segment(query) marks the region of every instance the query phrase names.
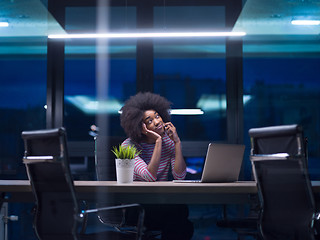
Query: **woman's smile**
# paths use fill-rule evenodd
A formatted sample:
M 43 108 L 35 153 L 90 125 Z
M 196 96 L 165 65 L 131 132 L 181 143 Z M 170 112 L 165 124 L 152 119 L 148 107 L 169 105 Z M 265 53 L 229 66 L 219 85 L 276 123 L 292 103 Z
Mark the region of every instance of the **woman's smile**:
M 146 125 L 147 129 L 154 131 L 161 135 L 164 133 L 164 124 L 162 119 L 160 115 L 154 110 L 146 110 L 144 114 L 144 122 Z

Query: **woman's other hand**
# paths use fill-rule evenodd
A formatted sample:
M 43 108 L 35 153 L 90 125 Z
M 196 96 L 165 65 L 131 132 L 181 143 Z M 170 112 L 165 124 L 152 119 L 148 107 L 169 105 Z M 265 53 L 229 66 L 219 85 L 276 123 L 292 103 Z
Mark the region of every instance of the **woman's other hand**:
M 166 122 L 164 128 L 165 126 L 165 131 L 166 131 L 168 136 L 176 143 L 180 142 L 180 139 L 178 135 L 175 127 L 171 122 Z

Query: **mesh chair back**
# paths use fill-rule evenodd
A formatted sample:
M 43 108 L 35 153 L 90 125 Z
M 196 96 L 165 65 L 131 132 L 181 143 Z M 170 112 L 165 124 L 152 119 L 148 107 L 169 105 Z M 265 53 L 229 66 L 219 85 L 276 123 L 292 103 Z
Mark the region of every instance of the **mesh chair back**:
M 102 181 L 115 181 L 116 179 L 115 157 L 111 150 L 115 145 L 116 147 L 124 141 L 124 137 L 110 137 L 102 136 L 98 135 L 95 139 L 95 164 L 96 170 L 97 180 Z
M 111 150 L 113 146 L 117 146 L 123 142 L 124 138 L 122 137 L 113 137 L 98 135 L 95 139 L 95 160 L 96 176 L 98 181 L 116 181 L 116 174 L 115 157 Z M 117 210 L 99 212 L 98 217 L 101 222 L 107 225 L 118 228 L 122 227 L 125 223 L 123 222 L 125 221 L 124 214 L 125 214 L 123 209 L 115 209 Z M 112 196 L 106 194 L 108 193 L 104 193 L 97 196 L 98 200 L 97 203 L 97 207 L 107 206 L 112 200 Z
M 260 221 L 261 229 L 265 239 L 305 239 L 313 239 L 312 224 L 313 215 L 315 211 L 315 207 L 311 185 L 307 172 L 301 160 L 289 160 L 270 159 L 264 160 L 252 161 L 255 169 L 259 195 L 262 209 Z
M 249 130 L 249 134 L 251 142 L 251 155 L 264 154 L 287 153 L 291 156 L 300 155 L 305 156 L 306 154 L 305 140 L 303 134 L 303 130 L 301 126 L 295 124 L 293 125 L 273 126 L 269 127 L 257 128 L 253 128 Z
M 23 160 L 25 164 L 27 172 L 32 188 L 33 193 L 36 200 L 36 205 L 34 223 L 34 228 L 39 239 L 73 239 L 73 234 L 76 227 L 74 218 L 74 214 L 78 212 L 78 207 L 76 199 L 71 175 L 68 162 L 68 157 L 66 145 L 66 134 L 63 128 L 44 130 L 32 131 L 23 131 L 22 136 L 25 147 L 25 151 Z

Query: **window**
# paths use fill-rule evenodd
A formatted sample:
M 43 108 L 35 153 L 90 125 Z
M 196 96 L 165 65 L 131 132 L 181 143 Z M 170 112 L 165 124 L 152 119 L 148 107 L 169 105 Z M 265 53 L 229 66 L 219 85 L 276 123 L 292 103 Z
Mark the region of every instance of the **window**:
M 248 96 L 247 102 L 244 106 L 244 116 L 245 140 L 250 147 L 248 131 L 251 127 L 257 127 L 292 124 L 300 124 L 304 130 L 304 135 L 308 138 L 309 170 L 312 179 L 319 178 L 319 163 L 320 153 L 318 145 L 318 141 L 320 133 L 319 125 L 320 111 L 316 106 L 319 106 L 320 100 L 320 85 L 318 79 L 320 72 L 319 65 L 320 61 L 319 57 L 304 55 L 295 55 L 291 57 L 287 56 L 259 57 L 247 57 L 244 61 L 244 94 Z
M 226 130 L 226 72 L 225 49 L 225 38 L 195 38 L 183 39 L 158 40 L 154 40 L 154 86 L 155 92 L 169 99 L 173 104 L 173 109 L 200 109 L 205 113 L 201 115 L 172 115 L 172 120 L 179 132 L 181 140 L 204 141 L 225 141 L 227 137 Z M 224 29 L 225 24 L 224 7 L 218 6 L 187 6 L 181 7 L 155 7 L 154 24 L 156 29 L 163 29 L 166 31 L 208 31 Z M 179 12 L 179 18 L 177 18 L 177 12 Z
M 45 128 L 46 124 L 46 112 L 45 108 L 46 102 L 46 62 L 44 58 L 40 57 L 32 58 L 23 56 L 23 53 L 21 57 L 8 57 L 4 55 L 0 56 L 0 114 L 1 118 L 0 131 L 0 140 L 1 144 L 0 153 L 0 173 L 3 179 L 15 179 L 26 178 L 24 166 L 22 169 L 23 144 L 20 133 L 24 130 L 32 130 Z M 19 46 L 17 46 L 17 51 L 19 51 Z
M 109 123 L 108 134 L 114 136 L 123 136 L 124 132 L 120 126 L 119 114 L 118 112 L 126 99 L 130 96 L 136 94 L 136 61 L 135 57 L 136 49 L 136 40 L 114 40 L 100 43 L 94 40 L 73 40 L 66 43 L 65 48 L 66 55 L 65 60 L 65 116 L 64 123 L 68 131 L 68 140 L 79 141 L 93 140 L 88 133 L 92 124 L 97 124 L 97 119 L 101 116 L 108 118 Z M 66 10 L 66 24 L 68 32 L 72 32 L 91 33 L 96 31 L 97 23 L 97 12 L 95 7 L 73 7 Z M 108 17 L 110 30 L 118 30 L 129 28 L 135 28 L 136 15 L 134 7 L 110 7 L 109 18 Z M 101 100 L 99 92 L 103 94 Z

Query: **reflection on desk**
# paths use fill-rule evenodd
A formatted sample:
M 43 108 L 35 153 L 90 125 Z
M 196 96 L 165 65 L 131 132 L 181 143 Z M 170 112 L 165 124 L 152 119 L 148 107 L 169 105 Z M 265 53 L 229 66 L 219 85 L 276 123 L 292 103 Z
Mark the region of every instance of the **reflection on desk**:
M 134 202 L 143 203 L 157 203 L 161 204 L 170 203 L 199 204 L 242 204 L 249 202 L 249 194 L 253 194 L 257 193 L 256 183 L 252 181 L 247 181 L 231 183 L 185 183 L 163 182 L 135 182 L 131 184 L 118 184 L 114 181 L 74 181 L 75 189 L 80 199 L 89 200 L 100 200 L 109 201 L 113 203 L 130 203 Z M 0 192 L 7 192 L 10 196 L 6 201 L 13 201 L 18 202 L 33 201 L 32 193 L 30 184 L 28 180 L 0 180 Z M 320 192 L 320 181 L 312 181 L 312 186 L 315 193 Z

